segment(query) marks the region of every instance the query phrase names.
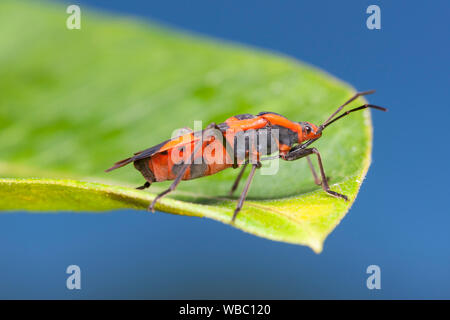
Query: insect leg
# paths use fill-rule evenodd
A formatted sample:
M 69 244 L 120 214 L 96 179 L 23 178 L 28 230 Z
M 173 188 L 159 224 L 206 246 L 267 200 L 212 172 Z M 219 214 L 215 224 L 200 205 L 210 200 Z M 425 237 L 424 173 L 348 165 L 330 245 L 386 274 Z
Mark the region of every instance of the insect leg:
M 324 170 L 321 158 L 319 151 L 315 148 L 310 148 L 306 149 L 296 149 L 295 151 L 289 152 L 285 157 L 284 155 L 284 160 L 291 161 L 306 157 L 314 153 L 317 157 L 321 176 L 321 184 L 324 191 L 330 195 L 335 197 L 344 199 L 344 200 L 348 201 L 348 197 L 344 195 L 338 193 L 331 190 L 328 184 L 327 178 Z
M 232 196 L 234 192 L 237 188 L 245 170 L 248 164 L 248 162 L 245 162 L 242 167 L 241 170 L 238 175 L 229 193 L 230 196 Z
M 314 167 L 311 160 L 309 156 L 305 157 L 307 158 L 308 164 L 311 170 L 316 185 L 321 185 L 321 180 L 319 179 Z
M 240 181 L 247 166 L 249 162 L 248 160 L 243 163 L 243 166 L 231 189 L 229 195 L 232 196 L 232 195 L 237 188 Z M 271 156 L 262 158 L 260 158 L 260 162 L 262 161 L 275 160 L 280 158 L 279 154 L 275 156 Z M 258 169 L 260 167 L 260 163 L 259 165 Z M 320 186 L 320 181 L 319 184 Z
M 236 217 L 238 213 L 241 209 L 245 200 L 246 197 L 251 183 L 256 170 L 256 169 L 260 167 L 260 164 L 258 163 L 252 165 L 252 168 L 250 173 L 243 191 L 239 199 L 238 205 L 237 206 L 235 210 L 232 218 L 232 222 L 234 222 Z
M 174 181 L 170 186 L 169 188 L 157 195 L 148 208 L 148 211 L 150 211 L 154 212 L 154 208 L 158 200 L 167 194 L 174 190 L 181 180 L 188 166 L 185 164 L 177 176 Z
M 195 156 L 198 152 L 202 146 L 205 135 L 206 132 L 211 129 L 217 127 L 215 123 L 211 123 L 211 124 L 207 126 L 203 131 L 202 129 L 202 139 L 196 144 L 193 152 L 190 159 L 190 163 L 185 163 L 180 170 L 177 175 L 173 182 L 168 189 L 164 191 L 157 195 L 148 208 L 148 210 L 154 212 L 154 208 L 158 200 L 166 195 L 175 189 L 182 179 L 182 178 L 187 170 L 191 165 L 194 161 Z
M 150 187 L 151 184 L 147 181 L 146 183 L 145 181 L 145 184 L 141 186 L 136 188 L 136 189 L 141 190 L 145 189 L 149 187 Z
M 313 175 L 315 184 L 320 186 L 322 185 L 321 181 L 318 176 L 310 158 L 310 156 L 307 157 L 308 164 L 311 170 L 312 174 Z M 331 180 L 330 179 L 327 175 L 327 181 Z

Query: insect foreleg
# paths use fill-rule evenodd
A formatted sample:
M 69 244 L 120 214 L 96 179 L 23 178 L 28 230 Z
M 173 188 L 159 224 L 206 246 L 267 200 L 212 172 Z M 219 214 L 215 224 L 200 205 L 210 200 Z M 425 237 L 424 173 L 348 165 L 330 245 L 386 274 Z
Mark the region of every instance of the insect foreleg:
M 320 179 L 317 174 L 312 162 L 310 156 L 307 157 L 308 164 L 312 173 L 314 180 L 315 184 L 321 186 L 322 184 L 321 180 Z M 327 181 L 329 182 L 330 179 L 327 175 Z
M 305 157 L 307 158 L 308 164 L 312 173 L 316 185 L 321 185 L 321 181 L 318 176 L 316 172 L 314 167 L 310 158 L 310 156 Z
M 317 156 L 321 177 L 321 185 L 324 191 L 331 195 L 335 197 L 344 199 L 344 200 L 348 201 L 347 196 L 338 193 L 331 190 L 328 184 L 327 178 L 324 170 L 321 158 L 319 151 L 315 148 L 310 148 L 306 149 L 297 149 L 293 151 L 290 151 L 287 155 L 283 157 L 284 160 L 291 161 L 299 159 L 314 154 Z

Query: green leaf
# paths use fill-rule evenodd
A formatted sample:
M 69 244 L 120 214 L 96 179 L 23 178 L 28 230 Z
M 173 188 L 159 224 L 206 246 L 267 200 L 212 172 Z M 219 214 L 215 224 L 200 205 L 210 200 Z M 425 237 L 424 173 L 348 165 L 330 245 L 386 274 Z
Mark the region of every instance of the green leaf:
M 212 122 L 218 123 L 235 114 L 268 111 L 278 112 L 293 120 L 320 124 L 355 91 L 349 86 L 316 69 L 284 56 L 173 31 L 135 19 L 105 16 L 82 8 L 81 30 L 67 30 L 65 21 L 68 16 L 63 6 L 30 2 L 2 1 L 0 5 L 0 132 L 0 210 L 59 211 L 97 211 L 124 208 L 145 209 L 157 193 L 167 188 L 170 182 L 153 184 L 149 191 L 134 190 L 145 181 L 132 165 L 109 173 L 104 172 L 112 163 L 169 138 L 174 129 L 193 125 L 195 120 L 202 120 L 204 126 Z M 277 175 L 256 175 L 246 202 L 234 226 L 247 232 L 271 239 L 310 246 L 315 252 L 320 252 L 326 237 L 343 218 L 354 200 L 370 164 L 371 144 L 371 122 L 369 111 L 356 113 L 330 127 L 315 145 L 321 152 L 326 172 L 331 178 L 331 188 L 350 197 L 349 202 L 330 197 L 315 185 L 306 161 L 281 162 Z M 238 171 L 229 169 L 215 175 L 181 183 L 178 190 L 160 202 L 156 209 L 166 212 L 207 217 L 229 224 L 237 200 L 226 196 Z M 365 102 L 361 99 L 351 105 L 358 105 Z

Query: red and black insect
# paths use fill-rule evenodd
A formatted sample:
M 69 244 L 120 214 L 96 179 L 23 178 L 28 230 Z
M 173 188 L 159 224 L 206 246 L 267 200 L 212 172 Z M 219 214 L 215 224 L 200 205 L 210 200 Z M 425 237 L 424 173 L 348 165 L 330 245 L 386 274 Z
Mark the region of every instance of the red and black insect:
M 175 189 L 181 180 L 188 180 L 211 175 L 228 168 L 242 168 L 233 185 L 230 194 L 235 191 L 249 162 L 252 166 L 245 187 L 240 197 L 232 219 L 233 222 L 242 207 L 257 168 L 261 167 L 260 161 L 280 158 L 287 161 L 291 161 L 306 157 L 317 185 L 321 185 L 324 191 L 334 197 L 348 200 L 347 196 L 338 193 L 330 189 L 319 151 L 315 148 L 308 148 L 311 144 L 320 138 L 324 129 L 332 123 L 353 112 L 367 108 L 371 108 L 386 111 L 386 108 L 368 104 L 363 105 L 338 115 L 342 108 L 362 95 L 373 94 L 374 90 L 356 94 L 337 109 L 324 123 L 319 126 L 306 122 L 298 122 L 292 121 L 274 112 L 262 112 L 257 115 L 245 114 L 235 116 L 218 125 L 212 123 L 203 130 L 196 132 L 191 131 L 147 149 L 136 153 L 131 157 L 120 161 L 110 168 L 106 172 L 122 167 L 132 162 L 146 180 L 145 184 L 137 189 L 146 189 L 154 182 L 173 180 L 169 188 L 160 194 L 153 200 L 148 209 L 153 211 L 158 200 Z M 317 157 L 320 173 L 320 179 L 317 174 L 309 157 L 311 154 Z M 278 150 L 278 155 L 266 157 L 261 156 L 273 154 Z

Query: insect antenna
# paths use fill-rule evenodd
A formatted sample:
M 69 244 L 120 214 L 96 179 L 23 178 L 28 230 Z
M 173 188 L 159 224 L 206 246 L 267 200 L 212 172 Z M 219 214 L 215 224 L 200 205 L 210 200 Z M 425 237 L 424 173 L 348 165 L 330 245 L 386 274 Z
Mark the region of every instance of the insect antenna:
M 326 127 L 332 123 L 345 116 L 346 116 L 351 113 L 357 111 L 368 108 L 371 108 L 383 111 L 387 111 L 389 109 L 382 107 L 378 106 L 369 104 L 365 104 L 365 105 L 349 110 L 343 113 L 337 117 L 332 120 L 328 122 L 324 125 L 323 126 L 322 130 Z
M 371 94 L 375 92 L 375 90 L 369 90 L 371 91 L 359 92 L 357 93 L 339 107 L 337 109 L 324 123 L 320 125 L 318 131 L 316 132 L 320 133 L 326 127 L 330 124 L 352 112 L 367 108 L 373 108 L 384 111 L 387 111 L 387 109 L 382 107 L 377 106 L 368 104 L 352 109 L 342 114 L 336 118 L 334 118 L 344 107 L 359 97 L 362 96 Z

